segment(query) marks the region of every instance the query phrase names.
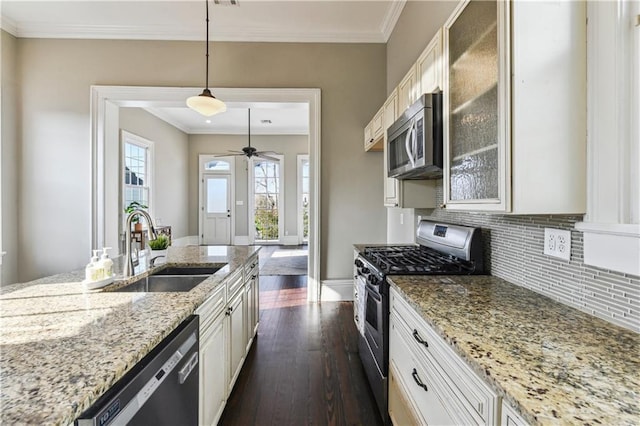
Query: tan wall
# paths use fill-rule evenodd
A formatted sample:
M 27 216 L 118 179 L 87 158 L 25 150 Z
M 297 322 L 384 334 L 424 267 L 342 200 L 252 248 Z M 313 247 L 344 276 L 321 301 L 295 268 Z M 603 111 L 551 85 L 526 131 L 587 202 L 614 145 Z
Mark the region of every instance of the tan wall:
M 277 135 L 252 135 L 250 143 L 260 151 L 273 151 L 284 156 L 284 164 L 280 164 L 284 169 L 284 199 L 285 203 L 284 216 L 285 235 L 293 236 L 298 235 L 297 224 L 297 154 L 308 154 L 308 136 Z M 229 150 L 239 150 L 247 145 L 247 135 L 190 135 L 189 140 L 189 211 L 190 235 L 198 235 L 198 192 L 199 154 L 225 154 Z M 236 157 L 235 178 L 235 201 L 242 201 L 242 206 L 235 205 L 235 236 L 248 236 L 248 179 L 247 162 L 245 157 Z
M 387 43 L 387 94 L 391 92 L 398 84 L 438 30 L 445 22 L 457 5 L 458 1 L 430 1 L 408 0 Z
M 120 128 L 154 142 L 154 170 L 152 218 L 161 220 L 161 225 L 171 225 L 173 238 L 179 238 L 189 235 L 189 207 L 188 186 L 189 164 L 188 157 L 189 147 L 188 143 L 189 135 L 140 108 L 120 108 Z
M 2 212 L 2 250 L 7 253 L 2 259 L 2 274 L 0 283 L 7 284 L 18 281 L 18 229 L 17 225 L 18 217 L 18 161 L 19 155 L 18 132 L 18 97 L 19 75 L 17 71 L 17 40 L 11 35 L 1 30 L 0 40 L 1 58 L 1 116 L 0 120 L 1 134 L 1 154 L 2 162 L 1 166 L 2 198 L 1 202 Z
M 203 82 L 203 61 L 202 42 L 19 39 L 18 44 L 19 71 L 21 75 L 22 149 L 21 165 L 37 165 L 37 172 L 22 166 L 19 209 L 21 216 L 19 246 L 21 267 L 20 281 L 85 266 L 90 246 L 90 188 L 91 182 L 89 114 L 89 85 L 201 86 Z M 352 243 L 385 241 L 386 225 L 382 196 L 381 154 L 364 153 L 362 146 L 362 129 L 385 98 L 385 44 L 214 43 L 211 56 L 211 86 L 238 87 L 279 87 L 320 88 L 322 92 L 322 148 L 321 279 L 344 278 L 351 276 Z

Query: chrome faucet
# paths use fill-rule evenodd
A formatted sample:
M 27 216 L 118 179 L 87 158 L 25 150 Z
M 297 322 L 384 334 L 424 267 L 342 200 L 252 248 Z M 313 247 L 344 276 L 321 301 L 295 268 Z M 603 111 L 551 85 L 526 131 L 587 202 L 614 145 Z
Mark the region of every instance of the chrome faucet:
M 134 263 L 132 257 L 131 242 L 132 238 L 131 231 L 131 225 L 134 217 L 139 215 L 145 218 L 148 227 L 147 232 L 148 239 L 152 240 L 157 238 L 156 232 L 153 225 L 152 219 L 146 211 L 140 209 L 136 209 L 127 216 L 125 228 L 125 234 L 126 260 L 123 274 L 126 278 L 134 275 Z

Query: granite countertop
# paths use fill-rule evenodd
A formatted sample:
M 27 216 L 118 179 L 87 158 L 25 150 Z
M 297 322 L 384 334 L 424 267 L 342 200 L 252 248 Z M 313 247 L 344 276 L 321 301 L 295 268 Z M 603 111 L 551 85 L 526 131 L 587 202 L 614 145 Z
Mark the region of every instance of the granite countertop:
M 470 366 L 531 424 L 596 424 L 636 425 L 640 424 L 640 335 L 559 303 L 539 294 L 492 276 L 391 276 L 391 284 Z
M 84 270 L 61 274 L 25 283 L 0 287 L 0 424 L 49 424 L 68 425 L 73 421 L 165 337 L 200 306 L 228 275 L 244 265 L 261 248 L 252 246 L 194 246 L 190 247 L 169 247 L 166 264 L 152 268 L 146 267 L 146 259 L 141 259 L 141 265 L 135 269 L 136 276 L 125 281 L 129 282 L 167 266 L 178 265 L 221 266 L 220 270 L 187 293 L 122 293 L 103 290 L 85 290 L 81 282 L 84 277 Z M 120 259 L 114 259 L 116 270 L 122 270 Z

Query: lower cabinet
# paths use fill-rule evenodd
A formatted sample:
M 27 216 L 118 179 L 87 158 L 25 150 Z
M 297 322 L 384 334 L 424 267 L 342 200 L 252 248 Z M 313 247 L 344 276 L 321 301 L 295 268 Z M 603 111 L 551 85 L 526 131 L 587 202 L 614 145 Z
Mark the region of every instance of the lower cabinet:
M 222 312 L 206 329 L 201 330 L 200 351 L 200 368 L 199 372 L 201 380 L 200 389 L 200 404 L 199 423 L 202 425 L 215 425 L 220 417 L 224 408 L 227 394 L 227 381 L 226 354 L 227 346 L 225 332 L 225 320 L 226 316 Z
M 392 288 L 390 292 L 390 321 L 389 412 L 394 424 L 483 425 L 499 425 L 499 399 L 496 393 L 474 373 L 471 369 L 447 344 Z
M 230 370 L 229 393 L 230 393 L 241 369 L 246 351 L 244 301 L 244 295 L 243 291 L 239 291 L 229 303 L 228 311 L 230 339 Z
M 200 381 L 199 400 L 199 424 L 206 426 L 216 425 L 221 416 L 228 398 L 238 377 L 254 336 L 257 331 L 259 304 L 259 282 L 257 264 L 257 255 L 244 266 L 229 276 L 224 285 L 220 285 L 214 292 L 195 312 L 200 318 L 200 343 L 199 366 Z M 248 269 L 253 273 L 249 276 L 245 273 Z
M 524 420 L 512 407 L 503 400 L 502 405 L 501 426 L 529 426 L 529 423 Z

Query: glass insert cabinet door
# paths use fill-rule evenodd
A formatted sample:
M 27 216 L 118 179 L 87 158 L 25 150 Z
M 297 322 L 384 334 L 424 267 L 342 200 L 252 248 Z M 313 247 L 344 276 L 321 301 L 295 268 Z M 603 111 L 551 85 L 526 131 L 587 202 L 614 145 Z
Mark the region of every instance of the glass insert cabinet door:
M 504 51 L 508 38 L 503 36 L 509 21 L 501 18 L 506 2 L 471 0 L 460 5 L 445 26 L 445 87 L 444 96 L 445 118 L 444 122 L 445 148 L 445 200 L 446 208 L 505 210 L 505 175 L 508 134 L 504 127 L 507 120 L 508 103 L 501 101 L 506 96 L 508 73 L 504 71 L 506 62 L 499 47 Z

